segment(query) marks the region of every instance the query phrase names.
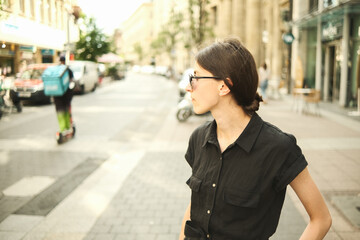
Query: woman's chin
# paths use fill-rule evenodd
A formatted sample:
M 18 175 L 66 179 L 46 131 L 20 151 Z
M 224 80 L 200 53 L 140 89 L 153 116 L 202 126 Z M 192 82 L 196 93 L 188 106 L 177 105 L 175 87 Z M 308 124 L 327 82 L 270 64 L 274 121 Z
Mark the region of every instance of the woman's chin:
M 197 108 L 194 107 L 194 110 L 195 114 L 199 114 L 198 115 L 206 113 L 207 111 L 203 109 Z

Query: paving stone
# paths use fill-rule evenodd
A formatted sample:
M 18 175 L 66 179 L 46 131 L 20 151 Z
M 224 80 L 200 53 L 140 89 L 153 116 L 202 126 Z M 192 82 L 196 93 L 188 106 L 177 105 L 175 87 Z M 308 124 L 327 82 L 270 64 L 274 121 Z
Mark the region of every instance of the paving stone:
M 133 225 L 132 227 L 131 225 L 130 232 L 131 233 L 135 234 L 144 233 L 149 233 L 150 231 L 150 226 L 148 225 Z
M 334 196 L 331 196 L 331 200 L 340 210 L 355 227 L 360 228 L 360 196 L 358 195 L 338 195 Z
M 0 239 L 3 240 L 21 240 L 25 233 L 19 232 L 0 232 Z
M 115 236 L 113 234 L 109 234 L 101 233 L 102 234 L 97 234 L 94 236 L 93 237 L 91 240 L 114 240 Z
M 115 238 L 114 240 L 136 240 L 136 235 L 132 234 L 117 234 L 116 233 Z
M 178 238 L 178 234 L 165 234 L 163 235 L 158 235 L 156 239 L 157 240 L 177 240 Z
M 0 223 L 0 231 L 19 232 L 28 232 L 40 222 L 44 219 L 44 217 L 36 216 L 16 215 L 10 215 L 10 216 Z M 18 224 L 21 223 L 21 225 Z
M 150 231 L 148 232 L 158 234 L 162 234 L 166 233 L 164 234 L 170 233 L 170 225 L 167 225 L 163 224 L 161 225 L 153 225 L 150 227 Z
M 158 237 L 157 236 L 156 234 L 151 234 L 147 233 L 149 234 L 136 234 L 135 237 L 136 240 L 143 240 L 145 239 L 154 240 Z
M 110 231 L 111 226 L 109 225 L 102 225 L 99 224 L 95 225 L 92 229 L 92 231 L 95 233 L 109 233 Z
M 124 183 L 117 196 L 115 196 L 109 208 L 113 210 L 116 208 L 120 216 L 125 219 L 121 224 L 112 223 L 112 227 L 110 231 L 113 233 L 117 233 L 116 238 L 124 237 L 124 239 L 139 239 L 140 234 L 148 234 L 156 239 L 163 235 L 165 240 L 168 236 L 175 237 L 179 232 L 173 232 L 174 235 L 170 235 L 171 224 L 175 224 L 180 225 L 185 210 L 190 197 L 188 189 L 185 183 L 187 177 L 189 176 L 190 170 L 183 158 L 183 153 L 171 152 L 167 153 L 161 152 L 148 152 L 141 161 L 136 168 L 128 177 Z M 177 209 L 178 214 L 174 217 L 174 209 Z M 179 165 L 181 172 L 185 172 L 184 176 L 179 173 Z M 95 226 L 101 224 L 96 222 Z M 178 205 L 183 202 L 182 206 Z M 105 211 L 107 215 L 109 211 Z
M 360 231 L 356 231 L 358 232 L 353 233 L 355 232 L 339 232 L 340 237 L 345 240 L 359 240 L 360 238 Z
M 132 225 L 126 224 L 128 225 L 123 225 L 123 224 L 121 225 L 113 225 L 110 230 L 111 233 L 129 233 L 131 228 L 132 228 Z M 93 232 L 93 230 L 90 231 Z

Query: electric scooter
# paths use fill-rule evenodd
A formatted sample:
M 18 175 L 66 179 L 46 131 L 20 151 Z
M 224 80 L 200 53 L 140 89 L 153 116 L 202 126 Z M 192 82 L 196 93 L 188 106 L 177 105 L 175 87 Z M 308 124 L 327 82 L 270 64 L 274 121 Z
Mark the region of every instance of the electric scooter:
M 71 128 L 63 131 L 61 133 L 60 131 L 56 132 L 56 139 L 58 144 L 61 144 L 66 142 L 70 140 L 75 137 L 76 129 L 76 128 L 73 122 L 71 112 L 71 106 L 69 110 L 70 114 L 71 124 Z
M 186 92 L 184 96 L 179 102 L 177 106 L 177 109 L 176 116 L 179 122 L 184 122 L 191 116 L 209 116 L 211 112 L 207 112 L 202 114 L 198 114 L 194 112 L 193 106 L 191 98 L 191 93 L 187 92 Z
M 186 92 L 184 96 L 179 102 L 177 106 L 177 111 L 176 116 L 179 122 L 185 122 L 190 116 L 194 114 L 193 107 L 191 100 L 191 97 L 189 92 Z

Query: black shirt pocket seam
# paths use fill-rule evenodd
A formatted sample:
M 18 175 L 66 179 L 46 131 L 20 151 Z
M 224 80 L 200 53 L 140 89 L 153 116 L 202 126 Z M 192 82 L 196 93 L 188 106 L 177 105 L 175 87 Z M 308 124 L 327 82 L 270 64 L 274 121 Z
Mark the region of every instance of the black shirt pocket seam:
M 202 181 L 201 179 L 193 175 L 186 181 L 186 184 L 190 187 L 192 191 L 197 192 L 199 192 Z
M 228 204 L 240 207 L 251 208 L 257 208 L 260 200 L 260 194 L 252 192 L 241 191 L 237 190 L 238 191 L 230 190 L 225 190 L 224 193 L 224 201 Z

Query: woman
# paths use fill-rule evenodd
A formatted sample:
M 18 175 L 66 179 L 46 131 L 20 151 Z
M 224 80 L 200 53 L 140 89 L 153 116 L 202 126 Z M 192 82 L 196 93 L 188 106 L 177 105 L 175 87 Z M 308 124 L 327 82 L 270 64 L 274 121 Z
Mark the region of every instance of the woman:
M 260 80 L 259 85 L 261 92 L 261 94 L 263 101 L 267 100 L 267 96 L 266 93 L 268 85 L 269 77 L 270 77 L 270 73 L 267 67 L 266 63 L 263 63 L 259 69 L 258 71 L 259 73 L 259 78 Z
M 187 182 L 192 191 L 191 201 L 185 213 L 179 239 L 246 240 L 257 239 L 262 240 L 271 237 L 276 230 L 288 183 L 294 189 L 309 215 L 310 221 L 300 239 L 322 239 L 331 226 L 331 217 L 323 198 L 308 172 L 306 160 L 297 144 L 294 136 L 285 133 L 269 123 L 263 121 L 256 112 L 262 99 L 257 92 L 258 78 L 256 66 L 253 58 L 249 51 L 236 39 L 228 39 L 222 42 L 217 42 L 202 50 L 196 56 L 194 75 L 190 77 L 190 82 L 186 89 L 191 95 L 195 113 L 199 114 L 210 111 L 215 121 L 200 126 L 192 133 L 185 157 L 192 169 L 192 175 Z

